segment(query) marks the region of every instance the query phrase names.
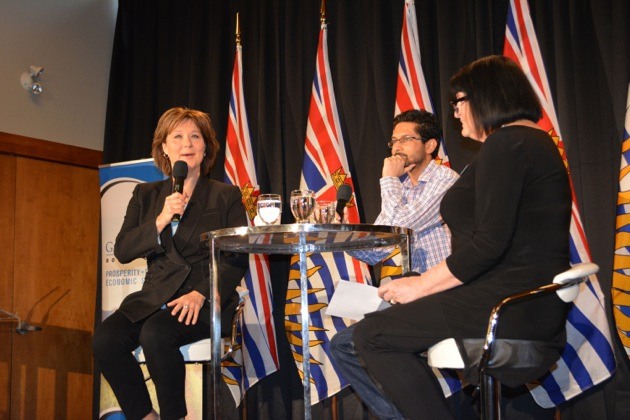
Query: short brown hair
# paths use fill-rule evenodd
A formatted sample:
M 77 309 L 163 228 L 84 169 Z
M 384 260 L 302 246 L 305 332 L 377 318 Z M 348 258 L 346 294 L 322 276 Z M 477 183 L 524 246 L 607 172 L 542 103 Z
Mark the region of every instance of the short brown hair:
M 182 107 L 175 107 L 168 110 L 160 117 L 154 133 L 152 144 L 152 156 L 157 167 L 167 176 L 171 176 L 172 170 L 170 162 L 163 150 L 162 146 L 166 141 L 167 136 L 181 123 L 186 120 L 191 120 L 201 132 L 205 145 L 205 154 L 201 166 L 201 173 L 206 176 L 215 162 L 219 149 L 219 145 L 209 116 L 207 113 Z

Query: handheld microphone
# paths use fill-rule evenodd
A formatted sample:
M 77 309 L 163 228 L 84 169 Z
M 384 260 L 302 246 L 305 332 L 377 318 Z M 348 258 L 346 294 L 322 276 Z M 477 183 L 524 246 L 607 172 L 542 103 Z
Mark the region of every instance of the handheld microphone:
M 342 184 L 337 191 L 337 198 L 336 211 L 339 216 L 343 221 L 343 211 L 347 204 L 350 200 L 352 196 L 352 188 L 347 184 Z
M 173 185 L 173 193 L 177 192 L 183 194 L 184 188 L 184 182 L 187 176 L 188 170 L 188 166 L 186 162 L 179 160 L 174 163 L 172 175 L 174 180 Z M 182 219 L 180 214 L 174 214 L 171 221 L 178 222 Z

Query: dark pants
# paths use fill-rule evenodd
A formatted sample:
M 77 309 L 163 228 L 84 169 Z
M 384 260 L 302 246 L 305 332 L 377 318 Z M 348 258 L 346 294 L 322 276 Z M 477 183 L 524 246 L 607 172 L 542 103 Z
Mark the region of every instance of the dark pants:
M 426 302 L 433 307 L 428 312 L 431 316 L 419 318 L 413 313 L 412 304 L 394 306 L 386 310 L 367 315 L 363 320 L 356 324 L 353 338 L 355 351 L 370 375 L 386 397 L 390 399 L 405 418 L 417 418 L 420 414 L 427 419 L 440 419 L 453 417 L 438 381 L 425 359 L 418 355 L 443 339 L 452 336 L 449 328 L 441 314 L 441 308 L 431 302 Z
M 146 359 L 147 368 L 155 385 L 161 418 L 167 420 L 185 417 L 187 413 L 185 398 L 185 363 L 179 347 L 210 336 L 210 328 L 208 323 L 200 321 L 195 325 L 186 325 L 177 321 L 177 317 L 172 316 L 169 309 L 161 310 L 134 324 L 124 315 L 117 311 L 107 318 L 96 329 L 93 339 L 93 347 L 95 360 L 103 375 L 110 385 L 123 411 L 129 420 L 140 419 L 148 414 L 152 410 L 152 406 L 141 368 L 132 353 L 138 346 L 142 346 Z
M 386 310 L 367 315 L 365 319 L 355 324 L 353 337 L 354 349 L 359 360 L 382 393 L 390 400 L 404 417 L 411 419 L 422 417 L 427 419 L 470 418 L 472 413 L 471 399 L 459 392 L 456 397 L 464 404 L 453 401 L 449 404 L 432 369 L 428 365 L 427 360 L 419 355 L 434 344 L 453 335 L 445 320 L 440 307 L 432 298 L 407 304 L 395 306 Z M 555 410 L 542 408 L 536 404 L 525 386 L 513 389 L 504 387 L 502 410 L 506 418 L 515 419 L 553 419 Z M 421 304 L 423 311 L 421 317 L 417 312 Z

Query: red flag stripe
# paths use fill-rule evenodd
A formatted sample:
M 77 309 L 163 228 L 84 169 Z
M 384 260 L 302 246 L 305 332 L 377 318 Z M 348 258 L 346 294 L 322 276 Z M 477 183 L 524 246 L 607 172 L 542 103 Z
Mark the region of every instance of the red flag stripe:
M 610 377 L 614 369 L 614 359 L 608 324 L 603 306 L 603 297 L 596 276 L 592 275 L 588 287 L 582 289 L 570 309 L 567 321 L 567 347 L 554 368 L 542 381 L 540 386 L 532 387 L 530 391 L 539 405 L 547 408 L 557 405 Z M 527 0 L 510 0 L 504 48 L 504 54 L 518 64 L 526 74 L 541 103 L 543 110 L 543 116 L 538 124 L 551 135 L 556 144 L 568 170 L 564 145 L 562 140 L 542 58 L 529 12 Z M 590 253 L 577 206 L 573 183 L 569 177 L 572 196 L 572 217 L 570 229 L 571 262 L 590 261 Z
M 401 51 L 399 61 L 396 92 L 395 111 L 395 115 L 401 112 L 411 109 L 424 109 L 433 113 L 433 107 L 422 68 L 415 5 L 413 0 L 406 0 L 403 17 L 403 21 L 401 35 Z M 449 166 L 449 161 L 445 146 L 443 139 L 440 139 L 440 147 L 437 160 L 443 164 Z
M 244 327 L 243 334 L 251 336 L 249 340 L 243 340 L 243 352 L 250 364 L 245 366 L 246 376 L 243 380 L 250 386 L 263 377 L 277 370 L 278 366 L 277 346 L 272 315 L 272 298 L 270 292 L 270 277 L 268 260 L 265 256 L 257 255 L 250 255 L 249 279 L 246 286 L 250 289 L 249 297 L 254 305 L 246 305 L 246 318 L 253 318 L 260 324 L 261 330 Z M 253 225 L 253 219 L 256 213 L 256 198 L 259 193 L 255 170 L 254 157 L 252 153 L 251 141 L 242 88 L 242 51 L 241 46 L 237 45 L 231 84 L 232 90 L 230 101 L 226 145 L 225 169 L 227 180 L 234 185 L 239 186 L 243 194 L 243 201 L 247 209 L 249 225 Z

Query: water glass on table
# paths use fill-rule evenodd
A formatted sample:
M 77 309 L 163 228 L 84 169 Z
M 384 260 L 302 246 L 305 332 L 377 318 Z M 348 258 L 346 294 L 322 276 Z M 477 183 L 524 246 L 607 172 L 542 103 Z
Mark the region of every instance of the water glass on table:
M 318 200 L 315 208 L 313 214 L 313 218 L 315 223 L 322 224 L 329 224 L 334 222 L 335 218 L 335 210 L 336 206 L 335 202 L 327 201 L 320 201 Z
M 296 220 L 297 223 L 306 223 L 313 212 L 315 207 L 315 198 L 314 191 L 310 190 L 295 190 L 291 192 L 290 203 L 291 211 Z
M 266 225 L 279 224 L 282 210 L 282 205 L 281 196 L 278 194 L 262 194 L 258 196 L 257 207 L 258 216 L 262 222 L 262 223 Z

